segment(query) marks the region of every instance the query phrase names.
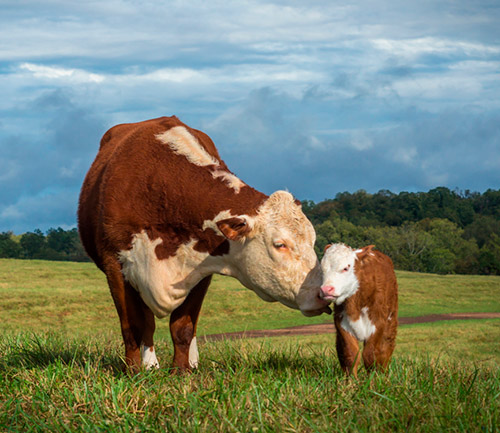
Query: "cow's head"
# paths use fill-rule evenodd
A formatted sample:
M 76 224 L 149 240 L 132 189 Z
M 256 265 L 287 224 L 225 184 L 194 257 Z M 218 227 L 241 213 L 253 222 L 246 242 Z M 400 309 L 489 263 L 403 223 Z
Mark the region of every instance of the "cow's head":
M 331 312 L 326 301 L 319 298 L 321 281 L 321 271 L 317 257 L 314 251 L 315 233 L 312 225 L 302 212 L 301 207 L 289 192 L 277 191 L 270 196 L 259 209 L 258 214 L 253 217 L 243 215 L 222 220 L 217 223 L 218 228 L 228 239 L 232 240 L 230 254 L 232 273 L 246 286 L 254 291 L 263 299 L 269 301 L 278 301 L 292 308 L 299 308 L 304 315 L 316 315 L 326 312 Z
M 368 246 L 358 250 L 354 250 L 346 245 L 338 243 L 339 244 L 328 245 L 325 249 L 325 253 L 321 262 L 321 266 L 323 274 L 323 282 L 321 286 L 321 298 L 328 302 L 332 301 L 338 305 L 342 303 L 359 289 L 359 281 L 355 273 L 355 262 L 371 251 L 373 245 Z

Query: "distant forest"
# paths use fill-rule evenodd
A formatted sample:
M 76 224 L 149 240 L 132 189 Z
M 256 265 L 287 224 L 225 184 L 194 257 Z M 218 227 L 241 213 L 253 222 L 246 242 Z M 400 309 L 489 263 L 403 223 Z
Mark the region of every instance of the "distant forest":
M 439 187 L 426 192 L 412 193 L 404 192 L 397 194 L 384 190 L 372 195 L 362 190 L 352 193 L 339 193 L 334 199 L 326 200 L 316 204 L 310 201 L 303 201 L 303 210 L 314 225 L 317 235 L 316 250 L 320 258 L 327 243 L 342 242 L 356 248 L 371 244 L 392 258 L 396 268 L 402 270 L 436 273 L 487 274 L 500 275 L 500 190 L 488 190 L 482 194 L 477 192 L 450 190 L 444 187 Z
M 354 193 L 339 193 L 335 198 L 316 203 L 307 200 L 302 202 L 304 212 L 312 222 L 317 234 L 316 250 L 320 258 L 327 243 L 342 242 L 356 248 L 371 244 L 391 257 L 397 269 L 433 273 L 489 274 L 500 275 L 500 190 L 489 190 L 483 193 L 453 190 L 440 187 L 426 192 L 412 193 L 404 192 L 397 194 L 384 190 L 371 194 L 361 190 Z M 46 233 L 36 230 L 17 236 L 10 232 L 0 233 L 0 258 L 44 259 L 51 260 L 88 261 L 76 229 L 51 228 Z

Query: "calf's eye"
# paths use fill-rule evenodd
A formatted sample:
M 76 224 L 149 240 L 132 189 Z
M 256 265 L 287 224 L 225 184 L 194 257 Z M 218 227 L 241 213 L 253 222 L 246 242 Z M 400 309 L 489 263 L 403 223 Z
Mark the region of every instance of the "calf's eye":
M 346 272 L 350 269 L 350 265 L 346 266 L 342 271 L 342 272 Z

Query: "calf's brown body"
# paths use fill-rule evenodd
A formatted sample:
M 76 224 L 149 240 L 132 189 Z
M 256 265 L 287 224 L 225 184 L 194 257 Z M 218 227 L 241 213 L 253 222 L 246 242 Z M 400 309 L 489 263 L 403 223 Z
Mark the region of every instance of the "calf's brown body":
M 336 330 L 336 347 L 339 360 L 342 368 L 347 374 L 353 373 L 356 377 L 361 355 L 358 339 L 342 325 L 348 320 L 352 323 L 360 320 L 364 309 L 369 320 L 376 329 L 364 342 L 362 357 L 365 367 L 369 369 L 376 367 L 382 370 L 386 370 L 395 346 L 398 322 L 398 286 L 391 259 L 379 251 L 373 250 L 373 245 L 362 249 L 357 255 L 354 271 L 359 283 L 359 288 L 356 293 L 334 308 L 334 319 Z

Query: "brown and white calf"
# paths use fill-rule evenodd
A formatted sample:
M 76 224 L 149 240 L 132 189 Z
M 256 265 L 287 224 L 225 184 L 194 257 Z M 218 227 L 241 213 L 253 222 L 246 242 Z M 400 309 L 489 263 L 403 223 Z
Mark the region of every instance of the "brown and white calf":
M 327 245 L 321 264 L 323 275 L 323 283 L 321 289 L 321 297 L 325 300 L 334 302 L 334 319 L 336 330 L 336 347 L 341 366 L 347 374 L 352 373 L 356 376 L 360 358 L 359 340 L 365 342 L 362 355 L 365 367 L 369 369 L 375 366 L 384 370 L 388 365 L 395 346 L 398 321 L 398 290 L 396 277 L 391 259 L 382 253 L 373 249 L 373 245 L 355 250 L 343 244 Z
M 173 366 L 183 370 L 197 366 L 198 354 L 195 337 L 198 315 L 213 273 L 233 276 L 267 302 L 278 301 L 307 315 L 316 315 L 330 311 L 327 301 L 320 300 L 321 269 L 313 248 L 315 240 L 314 229 L 303 213 L 300 204 L 288 192 L 280 191 L 268 196 L 248 186 L 229 171 L 210 138 L 202 132 L 188 127 L 175 117 L 165 117 L 133 124 L 124 124 L 113 127 L 102 138 L 99 151 L 83 183 L 79 201 L 78 220 L 80 235 L 86 251 L 100 269 L 105 273 L 120 320 L 126 361 L 133 370 L 142 365 L 147 368 L 159 365 L 154 350 L 155 316 L 161 318 L 170 315 L 170 329 L 174 347 Z

